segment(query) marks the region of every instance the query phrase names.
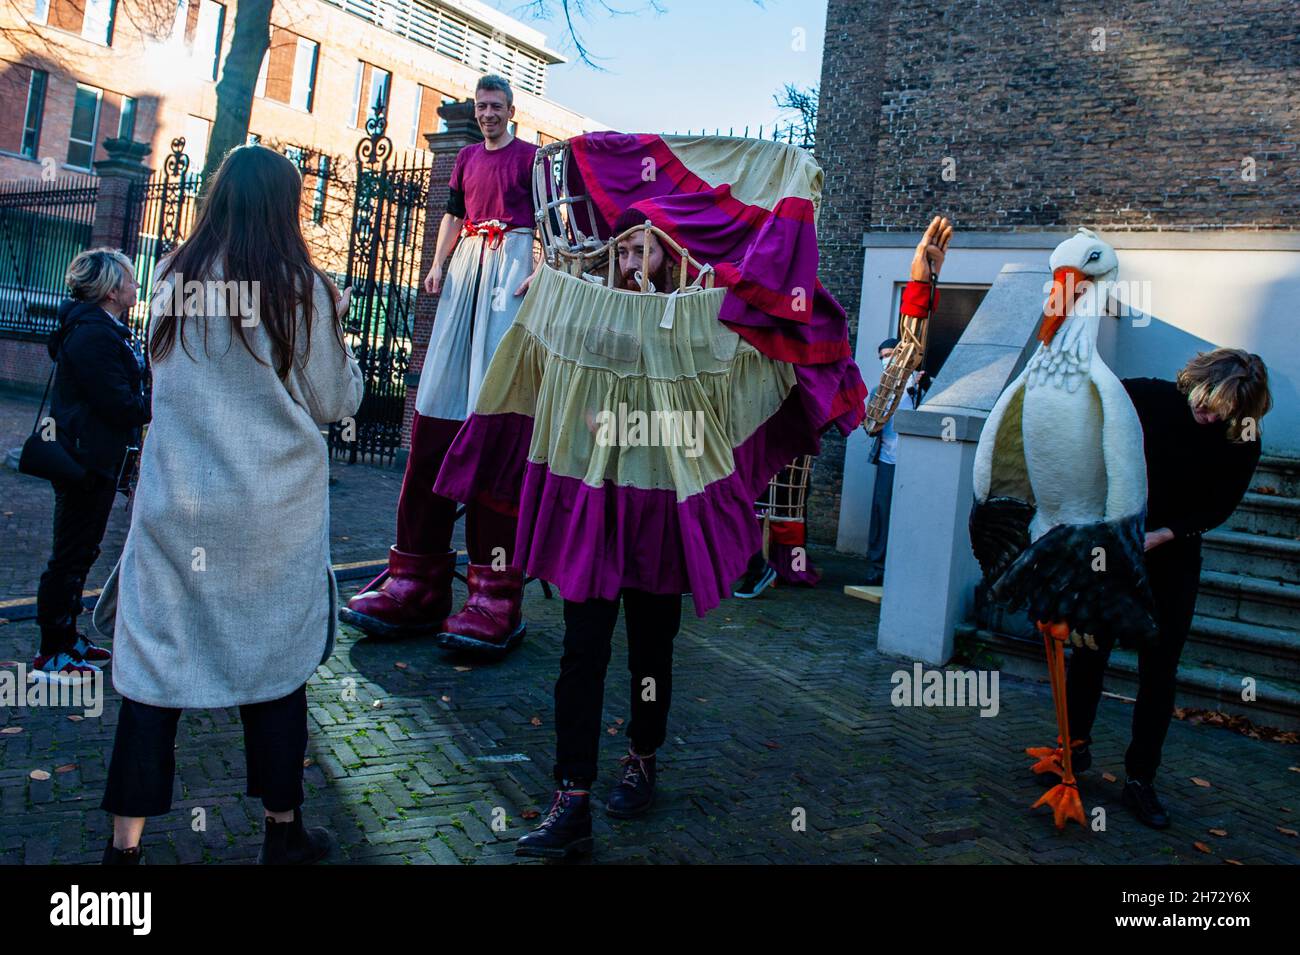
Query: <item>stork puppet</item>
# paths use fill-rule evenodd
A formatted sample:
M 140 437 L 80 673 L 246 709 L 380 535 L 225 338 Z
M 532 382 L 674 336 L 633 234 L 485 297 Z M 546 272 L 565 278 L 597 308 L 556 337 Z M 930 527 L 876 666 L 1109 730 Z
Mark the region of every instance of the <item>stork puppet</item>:
M 1050 260 L 1053 277 L 1039 332 L 1040 344 L 1021 373 L 1002 393 L 989 415 L 978 442 L 974 471 L 975 503 L 970 522 L 972 544 L 994 599 L 1028 611 L 1043 636 L 1060 735 L 1057 746 L 1025 750 L 1038 759 L 1033 771 L 1060 774 L 1060 781 L 1033 805 L 1051 805 L 1058 829 L 1070 818 L 1087 825 L 1073 772 L 1065 694 L 1064 643 L 1070 642 L 1082 653 L 1096 652 L 1098 639 L 1117 639 L 1126 646 L 1156 635 L 1143 556 L 1146 485 L 1142 427 L 1121 382 L 1097 355 L 1096 342 L 1109 286 L 1119 274 L 1116 252 L 1092 232 L 1084 229 L 1055 248 Z

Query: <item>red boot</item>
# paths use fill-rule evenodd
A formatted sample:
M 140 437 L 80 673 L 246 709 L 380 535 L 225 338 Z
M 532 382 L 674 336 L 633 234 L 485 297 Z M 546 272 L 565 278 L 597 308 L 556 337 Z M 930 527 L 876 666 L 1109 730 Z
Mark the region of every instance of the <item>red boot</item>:
M 452 583 L 456 557 L 455 550 L 439 555 L 414 555 L 390 547 L 389 568 L 348 601 L 347 606 L 339 611 L 339 619 L 360 629 L 370 636 L 385 639 L 393 639 L 438 633 L 443 627 L 452 604 Z
M 496 572 L 489 565 L 469 564 L 467 579 L 469 596 L 464 608 L 447 620 L 438 638 L 438 645 L 445 649 L 467 650 L 495 657 L 502 657 L 522 640 L 525 630 L 521 612 L 523 581 L 522 569 L 515 567 Z

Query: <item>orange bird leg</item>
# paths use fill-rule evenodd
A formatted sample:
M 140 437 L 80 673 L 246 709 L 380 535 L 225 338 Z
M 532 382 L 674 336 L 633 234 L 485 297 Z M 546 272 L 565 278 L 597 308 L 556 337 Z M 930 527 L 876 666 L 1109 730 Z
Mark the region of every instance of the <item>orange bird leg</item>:
M 1038 761 L 1030 768 L 1035 775 L 1050 772 L 1062 775 L 1060 740 L 1058 735 L 1058 747 L 1027 747 L 1025 753 L 1034 758 Z M 1057 701 L 1058 690 L 1055 670 L 1052 665 L 1053 653 L 1052 647 L 1053 643 L 1049 633 L 1050 624 L 1039 622 L 1035 625 L 1043 634 L 1049 680 L 1052 689 L 1054 705 Z M 1059 726 L 1061 711 L 1057 705 L 1057 718 Z
M 1071 744 L 1068 725 L 1068 714 L 1065 685 L 1064 642 L 1069 637 L 1070 629 L 1068 624 L 1058 623 L 1052 625 L 1046 639 L 1048 644 L 1049 668 L 1060 731 L 1062 770 L 1062 781 L 1047 792 L 1033 806 L 1049 805 L 1053 810 L 1055 826 L 1059 829 L 1064 829 L 1067 821 L 1073 819 L 1086 828 L 1087 824 L 1072 767 Z

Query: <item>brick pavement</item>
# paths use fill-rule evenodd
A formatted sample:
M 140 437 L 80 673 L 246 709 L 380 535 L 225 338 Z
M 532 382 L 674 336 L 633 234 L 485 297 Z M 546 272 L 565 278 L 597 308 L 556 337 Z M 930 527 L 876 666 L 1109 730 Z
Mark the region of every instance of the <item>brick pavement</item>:
M 1098 720 L 1095 768 L 1084 778 L 1085 807 L 1107 810 L 1107 831 L 1059 833 L 1030 804 L 1039 794 L 1020 748 L 1054 735 L 1047 685 L 1003 676 L 997 717 L 982 718 L 971 708 L 897 708 L 891 705 L 892 674 L 911 665 L 875 653 L 876 607 L 842 596 L 842 585 L 862 577 L 860 561 L 814 548 L 812 558 L 827 576 L 816 590 L 777 589 L 752 602 L 730 601 L 701 621 L 688 611 L 679 641 L 669 742 L 662 752 L 661 800 L 646 819 L 619 822 L 596 815 L 597 862 L 1001 862 L 1258 863 L 1298 861 L 1300 842 L 1278 830 L 1297 827 L 1300 751 L 1217 728 L 1174 722 L 1167 746 L 1161 792 L 1175 817 L 1175 828 L 1160 834 L 1137 825 L 1118 804 L 1119 786 L 1101 775 L 1121 776 L 1129 705 L 1106 699 Z M 560 656 L 561 604 L 531 586 L 525 603 L 530 635 L 511 658 L 495 667 L 445 655 L 426 642 L 375 643 L 344 627 L 334 654 L 309 685 L 311 732 L 307 816 L 330 826 L 340 843 L 338 863 L 512 863 L 513 840 L 530 826 L 522 814 L 547 808 L 552 743 L 550 690 Z M 67 709 L 0 708 L 0 863 L 94 862 L 102 850 L 108 822 L 98 809 L 119 702 L 110 691 L 102 717 L 73 721 Z M 244 778 L 240 725 L 235 711 L 187 712 L 178 738 L 176 800 L 172 814 L 150 822 L 145 838 L 152 862 L 250 862 L 260 846 L 260 805 L 241 795 Z M 331 516 L 337 562 L 381 557 L 388 542 L 400 473 L 385 468 L 337 467 Z M 48 541 L 49 488 L 0 470 L 1 534 L 0 599 L 30 594 Z M 615 779 L 627 709 L 624 636 L 619 627 L 607 695 L 600 795 Z M 37 637 L 32 621 L 0 625 L 0 660 L 27 660 Z M 0 434 L 13 441 L 13 424 L 31 417 L 22 401 L 0 400 Z M 104 579 L 125 527 L 118 515 L 92 582 Z M 802 832 L 791 826 L 800 810 L 808 823 Z M 32 780 L 34 768 L 51 773 L 47 781 Z M 206 824 L 195 832 L 196 808 Z

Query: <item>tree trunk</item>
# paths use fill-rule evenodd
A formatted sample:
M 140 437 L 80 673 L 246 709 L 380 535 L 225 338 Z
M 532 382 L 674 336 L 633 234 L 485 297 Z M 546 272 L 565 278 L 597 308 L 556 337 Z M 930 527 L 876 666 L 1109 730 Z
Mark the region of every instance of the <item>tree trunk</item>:
M 258 76 L 270 42 L 270 22 L 273 0 L 238 0 L 231 44 L 222 65 L 221 76 L 216 88 L 216 110 L 204 170 L 204 186 L 229 150 L 244 144 L 248 135 L 253 100 Z

